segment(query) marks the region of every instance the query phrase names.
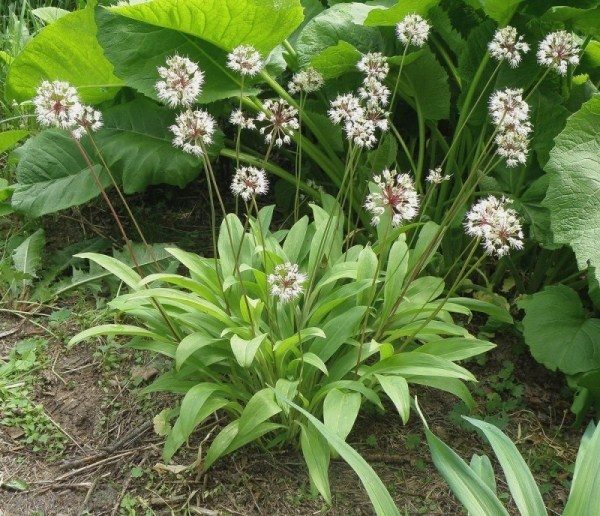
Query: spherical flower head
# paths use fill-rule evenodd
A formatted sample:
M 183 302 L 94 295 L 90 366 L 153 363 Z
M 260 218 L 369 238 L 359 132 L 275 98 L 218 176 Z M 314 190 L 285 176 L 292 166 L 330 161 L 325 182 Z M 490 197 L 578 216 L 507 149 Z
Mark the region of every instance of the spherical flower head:
M 264 102 L 264 107 L 267 112 L 261 112 L 257 115 L 256 120 L 261 122 L 265 122 L 268 124 L 260 128 L 259 132 L 265 136 L 265 141 L 269 144 L 273 143 L 280 148 L 284 144 L 289 144 L 291 140 L 290 136 L 299 129 L 298 110 L 283 100 L 275 100 L 269 99 Z
M 416 191 L 412 178 L 407 174 L 396 174 L 395 170 L 385 169 L 381 175 L 376 175 L 373 179 L 376 185 L 377 190 L 367 196 L 364 207 L 371 213 L 373 226 L 379 224 L 382 215 L 388 210 L 392 217 L 392 226 L 398 226 L 402 223 L 414 219 L 418 213 L 419 205 L 419 197 Z
M 516 68 L 520 63 L 522 58 L 521 54 L 529 52 L 530 48 L 528 44 L 523 41 L 523 36 L 519 36 L 516 29 L 510 25 L 496 31 L 492 40 L 488 45 L 488 48 L 491 56 L 499 61 L 506 60 L 512 68 Z
M 264 170 L 254 167 L 247 167 L 245 166 L 237 168 L 232 180 L 231 186 L 231 190 L 235 196 L 239 196 L 247 202 L 258 195 L 262 195 L 268 193 L 268 179 Z
M 298 265 L 287 262 L 276 266 L 273 273 L 268 276 L 268 281 L 271 295 L 278 298 L 282 302 L 288 302 L 299 297 L 303 291 L 303 284 L 308 279 L 307 276 L 299 271 Z
M 438 185 L 442 183 L 451 179 L 451 174 L 444 175 L 441 167 L 439 167 L 434 169 L 430 169 L 428 174 L 426 178 L 426 181 L 431 184 Z
M 357 147 L 369 149 L 373 148 L 377 142 L 377 139 L 375 134 L 376 130 L 376 126 L 370 121 L 365 118 L 360 118 L 362 119 L 349 120 L 344 123 L 344 129 L 347 139 L 357 146 Z
M 186 110 L 178 115 L 174 124 L 170 128 L 174 135 L 173 145 L 181 148 L 188 153 L 197 156 L 201 156 L 204 152 L 205 147 L 212 143 L 216 127 L 216 123 L 213 117 L 207 112 L 203 110 Z
M 364 112 L 364 119 L 374 125 L 375 128 L 379 129 L 383 132 L 388 131 L 389 127 L 389 112 L 385 111 L 377 105 L 368 105 Z
M 397 24 L 396 29 L 397 37 L 404 45 L 408 46 L 411 44 L 418 47 L 422 47 L 426 43 L 430 30 L 430 26 L 428 22 L 418 14 L 408 14 L 402 21 Z
M 158 74 L 162 79 L 156 83 L 155 87 L 159 99 L 171 107 L 183 106 L 188 107 L 194 103 L 201 92 L 204 81 L 204 74 L 199 68 L 197 64 L 189 59 L 176 54 L 166 59 L 166 66 L 162 66 L 158 67 Z
M 378 105 L 383 106 L 387 106 L 391 92 L 385 85 L 375 78 L 371 77 L 366 77 L 362 85 L 358 90 L 359 97 L 366 101 L 367 105 L 376 106 Z
M 467 214 L 464 225 L 467 234 L 481 239 L 486 253 L 500 257 L 507 255 L 511 248 L 522 249 L 523 245 L 523 234 L 521 224 L 515 211 L 509 207 L 510 201 L 503 197 L 499 199 L 491 195 L 475 203 Z
M 243 129 L 254 129 L 256 128 L 253 117 L 248 116 L 240 109 L 235 109 L 231 114 L 229 119 L 230 123 L 239 127 Z
M 364 110 L 360 103 L 360 99 L 351 94 L 343 94 L 337 96 L 331 103 L 328 113 L 329 117 L 334 124 L 339 124 L 342 122 L 352 121 L 364 118 Z
M 579 64 L 580 56 L 580 48 L 575 42 L 573 34 L 561 30 L 548 34 L 540 44 L 537 55 L 538 61 L 541 65 L 549 67 L 555 70 L 561 75 L 566 75 L 569 63 L 575 66 Z
M 75 124 L 75 120 L 81 113 L 83 109 L 81 102 L 76 89 L 67 82 L 59 81 L 43 81 L 37 89 L 36 95 L 33 100 L 37 120 L 43 127 L 54 127 L 66 129 L 72 128 Z
M 232 50 L 228 55 L 228 59 L 227 66 L 238 73 L 243 76 L 253 76 L 259 73 L 264 66 L 264 63 L 259 52 L 253 47 L 249 45 L 240 45 Z
M 103 126 L 102 113 L 89 106 L 82 106 L 81 113 L 77 114 L 74 120 L 75 124 L 75 128 L 71 131 L 74 137 L 79 140 L 89 131 L 94 132 L 98 130 Z
M 292 79 L 288 84 L 288 89 L 290 94 L 307 93 L 312 93 L 319 90 L 324 85 L 324 79 L 321 73 L 311 67 L 309 67 L 304 70 L 298 72 L 293 75 Z
M 363 56 L 357 64 L 358 70 L 365 74 L 367 78 L 372 78 L 379 81 L 385 80 L 389 72 L 389 66 L 384 55 L 378 52 L 368 53 Z
M 506 131 L 498 134 L 495 139 L 497 146 L 497 154 L 505 158 L 506 158 L 506 165 L 512 168 L 526 163 L 528 151 L 528 141 L 527 137 L 517 132 L 511 131 Z
M 523 89 L 512 89 L 508 88 L 501 91 L 497 91 L 492 94 L 489 101 L 489 111 L 494 123 L 502 128 L 508 125 L 518 125 L 526 121 L 529 116 L 529 106 L 526 101 L 522 99 Z

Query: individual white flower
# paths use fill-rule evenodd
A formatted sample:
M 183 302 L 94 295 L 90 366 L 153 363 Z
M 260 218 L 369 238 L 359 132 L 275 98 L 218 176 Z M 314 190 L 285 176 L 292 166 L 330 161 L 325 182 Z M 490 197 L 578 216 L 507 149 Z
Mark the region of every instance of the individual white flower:
M 529 52 L 530 48 L 528 44 L 523 41 L 523 36 L 519 36 L 516 29 L 510 25 L 496 31 L 492 40 L 488 45 L 491 56 L 500 61 L 505 60 L 514 68 L 518 66 L 522 58 L 521 54 Z
M 216 125 L 215 119 L 207 112 L 203 110 L 188 110 L 179 114 L 176 118 L 175 124 L 170 127 L 174 135 L 173 143 L 176 147 L 180 147 L 186 152 L 200 157 L 204 152 L 204 148 L 212 143 Z
M 388 131 L 389 127 L 389 112 L 385 111 L 380 107 L 376 105 L 372 105 L 367 108 L 364 112 L 364 119 L 373 124 L 377 128 L 384 132 Z
M 299 71 L 293 75 L 292 79 L 288 84 L 288 89 L 291 94 L 297 94 L 301 92 L 306 93 L 311 93 L 319 90 L 324 85 L 324 79 L 321 73 L 311 67 L 309 67 L 304 70 Z
M 243 129 L 254 129 L 256 128 L 253 117 L 248 116 L 240 109 L 235 109 L 231 114 L 229 120 L 231 124 L 241 127 Z
M 344 123 L 344 129 L 347 139 L 352 142 L 358 147 L 370 149 L 377 143 L 377 139 L 375 135 L 376 127 L 372 122 L 364 118 L 361 119 L 349 120 Z
M 93 132 L 98 130 L 103 126 L 102 113 L 89 106 L 82 106 L 82 111 L 74 117 L 75 127 L 72 131 L 73 136 L 77 139 L 80 139 L 89 131 Z
M 384 55 L 378 52 L 368 53 L 363 56 L 357 64 L 357 68 L 369 78 L 373 78 L 379 81 L 384 81 L 389 72 L 389 66 Z
M 284 303 L 292 300 L 300 296 L 303 291 L 303 284 L 308 280 L 307 276 L 299 271 L 298 265 L 288 262 L 276 266 L 273 273 L 268 276 L 268 283 L 270 287 L 270 294 L 278 298 Z
M 253 47 L 249 45 L 240 45 L 228 54 L 228 59 L 227 66 L 241 75 L 246 76 L 253 76 L 259 73 L 264 66 L 264 63 L 259 52 Z
M 372 224 L 377 225 L 380 221 L 382 215 L 388 210 L 392 216 L 392 226 L 398 226 L 403 222 L 412 220 L 416 217 L 419 207 L 419 197 L 416 191 L 412 178 L 407 174 L 396 174 L 395 170 L 385 169 L 381 175 L 375 175 L 373 179 L 377 187 L 377 191 L 369 194 L 366 199 L 364 207 L 372 214 Z
M 298 114 L 298 110 L 283 100 L 273 100 L 269 99 L 264 102 L 264 107 L 267 112 L 260 112 L 255 119 L 262 122 L 267 122 L 267 125 L 260 128 L 260 133 L 265 135 L 265 141 L 270 144 L 271 142 L 280 147 L 284 144 L 289 144 L 291 140 L 290 136 L 295 131 L 299 129 Z
M 426 181 L 432 184 L 436 184 L 437 185 L 442 183 L 451 179 L 451 174 L 444 175 L 440 166 L 434 169 L 430 169 L 428 174 L 426 178 Z
M 382 83 L 374 77 L 367 77 L 364 81 L 362 86 L 358 89 L 358 93 L 361 99 L 365 100 L 369 106 L 377 105 L 384 106 L 388 105 L 388 100 L 391 93 L 389 89 Z
M 351 93 L 339 95 L 331 102 L 329 111 L 328 112 L 329 117 L 332 121 L 335 124 L 364 118 L 364 108 L 362 107 L 358 98 Z
M 467 214 L 464 225 L 467 234 L 481 239 L 483 246 L 488 254 L 500 257 L 507 255 L 511 248 L 522 249 L 523 245 L 523 234 L 521 224 L 515 211 L 509 207 L 510 201 L 503 197 L 499 199 L 493 196 L 488 196 L 474 204 Z
M 37 120 L 42 126 L 68 129 L 74 127 L 76 118 L 81 114 L 83 108 L 76 89 L 67 82 L 61 81 L 43 81 L 37 89 L 36 95 L 33 100 Z
M 528 148 L 528 140 L 526 136 L 513 131 L 507 131 L 498 134 L 495 139 L 497 146 L 497 154 L 507 159 L 505 164 L 509 167 L 515 167 L 521 164 L 525 164 L 527 160 Z
M 566 75 L 569 63 L 575 66 L 579 64 L 580 56 L 580 48 L 576 43 L 572 34 L 562 30 L 548 34 L 540 44 L 537 54 L 538 62 L 542 65 L 549 67 L 557 71 L 560 75 Z
M 529 116 L 529 106 L 526 101 L 522 99 L 523 89 L 512 89 L 508 88 L 501 91 L 497 91 L 492 94 L 489 101 L 489 111 L 494 123 L 502 128 L 508 125 L 518 125 L 526 121 Z
M 408 14 L 402 21 L 397 24 L 396 29 L 397 36 L 400 41 L 407 46 L 411 44 L 415 46 L 420 47 L 426 43 L 430 30 L 430 26 L 428 22 L 418 14 Z
M 171 107 L 183 106 L 188 107 L 193 104 L 201 92 L 204 81 L 204 74 L 199 68 L 197 64 L 189 59 L 176 54 L 166 59 L 166 66 L 162 66 L 158 67 L 158 73 L 162 79 L 157 82 L 155 86 L 157 93 L 159 99 Z
M 502 122 L 501 128 L 501 132 L 508 133 L 513 132 L 521 136 L 526 137 L 532 132 L 532 124 L 526 120 L 526 121 L 507 123 Z
M 242 197 L 246 202 L 258 195 L 266 194 L 268 191 L 268 181 L 266 173 L 263 169 L 250 166 L 238 167 L 232 179 L 231 188 L 234 195 Z

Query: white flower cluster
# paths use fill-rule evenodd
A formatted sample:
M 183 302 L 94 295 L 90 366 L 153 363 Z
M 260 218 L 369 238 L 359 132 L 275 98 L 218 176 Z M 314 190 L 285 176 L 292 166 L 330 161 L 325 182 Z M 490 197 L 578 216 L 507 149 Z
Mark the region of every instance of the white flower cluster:
M 265 136 L 265 141 L 269 144 L 273 143 L 280 148 L 284 144 L 289 144 L 291 140 L 291 136 L 295 131 L 299 129 L 298 113 L 297 109 L 290 105 L 285 101 L 281 99 L 277 100 L 267 99 L 263 105 L 266 111 L 262 111 L 256 116 L 256 121 L 267 123 L 258 130 Z
M 259 52 L 253 47 L 249 45 L 240 45 L 233 49 L 228 55 L 228 59 L 227 66 L 238 73 L 243 76 L 253 76 L 258 74 L 264 67 L 264 63 Z
M 578 65 L 580 60 L 580 48 L 576 43 L 572 34 L 562 30 L 548 34 L 540 44 L 537 54 L 538 61 L 541 65 L 549 67 L 555 70 L 561 75 L 565 75 L 569 64 Z
M 411 44 L 418 47 L 422 47 L 426 42 L 431 28 L 428 22 L 418 14 L 410 14 L 401 19 L 403 20 L 396 25 L 396 33 L 399 40 L 408 47 Z
M 319 90 L 324 85 L 324 79 L 321 73 L 311 67 L 309 67 L 304 70 L 299 71 L 292 76 L 292 80 L 288 84 L 288 91 L 293 95 L 300 93 L 311 93 Z
M 383 109 L 389 103 L 390 91 L 383 83 L 390 69 L 382 53 L 369 53 L 364 55 L 356 66 L 365 76 L 362 86 L 357 91 L 358 95 L 348 93 L 340 95 L 331 102 L 328 114 L 334 124 L 343 124 L 344 129 L 347 139 L 359 147 L 372 148 L 377 142 L 376 130 L 378 129 L 384 132 L 388 130 L 388 113 Z
M 499 199 L 493 196 L 489 196 L 474 204 L 468 213 L 464 224 L 466 233 L 471 236 L 482 239 L 483 246 L 487 254 L 501 257 L 509 253 L 510 249 L 523 249 L 523 234 L 521 224 L 514 209 L 509 207 L 510 201 L 503 197 Z
M 166 66 L 162 66 L 158 67 L 158 74 L 162 79 L 157 82 L 155 86 L 157 93 L 159 99 L 171 107 L 183 106 L 188 107 L 194 103 L 201 92 L 204 81 L 204 75 L 196 63 L 187 58 L 176 54 L 166 59 Z
M 529 119 L 529 105 L 522 97 L 523 89 L 506 89 L 492 93 L 489 102 L 489 108 L 492 119 L 498 130 L 495 140 L 498 154 L 506 159 L 507 166 L 513 167 L 526 163 L 528 151 L 528 137 L 532 129 Z
M 78 139 L 85 135 L 87 131 L 96 131 L 102 127 L 102 113 L 82 103 L 76 89 L 67 82 L 61 81 L 43 81 L 37 89 L 33 102 L 37 120 L 43 127 L 55 127 L 70 130 L 73 136 Z
M 248 201 L 258 195 L 262 195 L 268 193 L 268 181 L 265 170 L 250 166 L 238 167 L 232 179 L 231 190 L 235 196 L 239 196 L 246 201 Z
M 303 291 L 303 284 L 308 278 L 306 274 L 299 272 L 298 265 L 288 262 L 276 266 L 273 273 L 268 276 L 268 283 L 270 287 L 270 294 L 277 297 L 283 302 L 288 302 L 300 296 Z
M 491 56 L 499 61 L 506 60 L 512 68 L 516 68 L 522 60 L 521 54 L 529 52 L 530 48 L 528 44 L 523 41 L 523 36 L 518 35 L 516 28 L 511 26 L 507 26 L 496 31 L 492 40 L 488 46 L 489 51 Z
M 229 120 L 231 124 L 238 126 L 243 129 L 255 129 L 256 127 L 255 122 L 253 118 L 245 114 L 242 109 L 235 109 L 231 114 Z
M 216 125 L 215 119 L 207 112 L 203 110 L 192 110 L 188 109 L 177 116 L 174 124 L 170 128 L 174 135 L 173 144 L 177 147 L 183 148 L 184 152 L 200 157 L 204 154 L 204 149 L 213 142 Z
M 396 174 L 395 170 L 385 169 L 381 175 L 375 175 L 373 180 L 376 185 L 377 191 L 370 193 L 367 197 L 364 205 L 365 209 L 371 213 L 373 226 L 379 224 L 382 215 L 389 211 L 392 217 L 391 221 L 393 226 L 398 226 L 403 222 L 413 220 L 418 213 L 419 205 L 419 197 L 416 191 L 412 178 L 407 174 Z
M 434 169 L 430 169 L 428 174 L 426 178 L 426 181 L 431 184 L 436 185 L 440 184 L 451 179 L 451 174 L 444 175 L 440 166 Z

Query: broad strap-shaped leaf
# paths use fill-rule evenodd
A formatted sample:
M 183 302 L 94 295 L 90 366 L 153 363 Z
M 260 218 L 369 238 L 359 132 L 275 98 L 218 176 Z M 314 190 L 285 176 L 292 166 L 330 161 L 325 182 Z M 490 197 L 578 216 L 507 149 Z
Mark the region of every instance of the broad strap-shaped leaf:
M 133 290 L 138 290 L 141 279 L 139 274 L 126 264 L 116 258 L 96 253 L 80 253 L 75 256 L 84 259 L 88 259 L 96 263 L 117 277 L 126 284 Z
M 11 64 L 7 77 L 6 94 L 9 100 L 15 99 L 20 102 L 31 99 L 42 80 L 58 80 L 67 81 L 78 88 L 79 93 L 84 102 L 97 103 L 112 98 L 123 83 L 114 75 L 112 65 L 103 54 L 102 50 L 96 39 L 96 26 L 94 18 L 94 1 L 88 7 L 68 14 L 44 28 L 33 38 L 28 43 Z
M 398 301 L 398 299 L 403 289 L 403 286 L 408 269 L 409 257 L 409 252 L 408 247 L 403 236 L 392 245 L 389 253 L 387 267 L 385 277 L 384 291 L 383 314 L 384 319 L 390 312 L 392 308 Z
M 98 165 L 94 165 L 91 170 L 75 143 L 66 132 L 57 130 L 45 130 L 30 139 L 23 145 L 14 151 L 19 159 L 16 171 L 17 184 L 12 197 L 12 206 L 18 211 L 26 212 L 29 216 L 36 217 L 85 203 L 101 194 L 94 178 L 94 174 L 105 189 L 111 182 L 107 173 Z M 86 146 L 87 155 L 94 155 L 90 148 Z
M 360 409 L 362 398 L 361 394 L 356 392 L 344 392 L 338 389 L 331 389 L 325 397 L 323 404 L 323 419 L 325 426 L 340 436 L 344 441 L 352 429 Z
M 197 351 L 218 341 L 218 340 L 199 332 L 195 332 L 184 337 L 177 347 L 175 355 L 176 366 L 178 370 L 186 361 L 189 357 Z
M 402 419 L 403 423 L 406 424 L 410 414 L 410 397 L 408 383 L 402 376 L 394 375 L 380 375 L 376 374 L 375 376 L 384 391 L 393 403 Z
M 579 296 L 575 291 L 565 285 L 547 286 L 543 291 L 526 297 L 519 301 L 518 306 L 526 311 L 523 323 L 525 340 L 536 360 L 552 370 L 558 369 L 567 374 L 574 374 L 592 370 L 600 367 L 600 319 L 587 317 Z
M 484 455 L 482 456 L 475 454 L 471 457 L 470 465 L 471 468 L 484 483 L 496 494 L 496 483 L 494 471 L 490 459 Z
M 287 234 L 282 247 L 286 257 L 290 263 L 298 263 L 298 260 L 306 239 L 309 220 L 307 216 L 303 216 L 291 227 Z
M 109 9 L 122 16 L 156 26 L 175 30 L 207 41 L 227 51 L 231 50 L 241 44 L 250 44 L 265 56 L 293 32 L 303 20 L 303 10 L 299 0 L 215 0 L 208 2 L 204 0 L 155 0 L 135 5 L 113 7 Z
M 453 361 L 461 360 L 482 354 L 492 349 L 496 346 L 490 342 L 470 337 L 464 338 L 451 338 L 435 340 L 428 342 L 417 348 L 417 351 L 433 355 Z
M 322 436 L 314 426 L 301 424 L 300 444 L 302 452 L 304 458 L 308 469 L 311 482 L 323 497 L 327 503 L 331 504 L 331 496 L 328 472 L 330 459 L 330 449 L 326 439 Z
M 240 366 L 247 368 L 251 366 L 257 352 L 262 344 L 268 336 L 267 334 L 261 334 L 249 340 L 244 339 L 236 335 L 233 335 L 230 340 L 231 349 L 236 359 Z
M 469 423 L 482 431 L 492 447 L 505 475 L 512 497 L 520 512 L 524 516 L 543 516 L 547 515 L 544 502 L 529 468 L 514 444 L 504 433 L 495 426 L 486 422 L 463 416 Z
M 594 514 L 600 506 L 600 428 L 591 422 L 587 428 L 581 442 L 575 465 L 574 475 L 568 501 L 564 511 L 563 516 L 576 516 L 586 514 Z
M 569 118 L 564 129 L 555 140 L 555 144 L 545 169 L 550 177 L 548 189 L 543 205 L 550 210 L 551 227 L 555 242 L 570 245 L 574 252 L 580 269 L 584 269 L 590 266 L 594 268 L 597 279 L 600 279 L 600 133 L 600 94 L 596 94 L 592 99 L 582 105 L 581 109 Z
M 410 376 L 407 381 L 412 384 L 424 385 L 430 387 L 448 392 L 461 399 L 470 410 L 475 409 L 476 403 L 468 388 L 463 381 L 455 378 L 451 378 L 435 376 Z
M 281 402 L 286 403 L 302 414 L 313 427 L 326 439 L 329 444 L 348 464 L 356 473 L 361 481 L 373 505 L 374 510 L 378 516 L 395 516 L 400 514 L 389 493 L 380 479 L 372 468 L 359 454 L 334 432 L 329 429 L 320 421 L 311 414 L 291 401 L 283 397 L 280 393 L 276 391 L 276 395 Z
M 366 310 L 365 306 L 359 306 L 351 309 L 329 320 L 322 327 L 322 331 L 326 334 L 326 339 L 317 339 L 312 344 L 309 351 L 317 355 L 326 363 L 338 350 L 343 345 L 351 338 L 355 337 L 357 328 L 361 321 Z
M 101 336 L 137 336 L 159 341 L 166 341 L 167 339 L 158 334 L 146 329 L 132 325 L 122 324 L 104 324 L 87 329 L 77 334 L 69 341 L 68 346 L 69 347 L 88 339 Z

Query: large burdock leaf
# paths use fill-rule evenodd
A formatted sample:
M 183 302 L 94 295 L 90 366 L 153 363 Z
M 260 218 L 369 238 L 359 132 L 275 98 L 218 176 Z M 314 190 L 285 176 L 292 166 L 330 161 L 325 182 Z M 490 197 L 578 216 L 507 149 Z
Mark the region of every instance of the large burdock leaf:
M 31 40 L 12 62 L 7 76 L 6 95 L 9 100 L 25 101 L 33 97 L 40 82 L 45 79 L 67 81 L 76 86 L 83 100 L 90 103 L 96 103 L 112 98 L 123 83 L 114 75 L 112 65 L 104 56 L 101 48 L 96 39 L 96 28 L 93 5 L 84 9 L 69 13 L 43 29 Z
M 14 208 L 31 216 L 36 217 L 87 202 L 100 194 L 88 165 L 70 136 L 65 132 L 57 130 L 46 130 L 32 138 L 14 152 L 20 159 L 16 170 L 17 184 L 12 197 L 12 204 Z M 94 165 L 93 169 L 104 186 L 108 186 L 110 182 L 108 175 L 104 173 L 99 165 Z
M 123 16 L 153 25 L 182 32 L 200 38 L 228 51 L 241 44 L 249 44 L 265 55 L 293 33 L 303 20 L 303 11 L 300 0 L 155 0 L 151 2 L 128 6 L 112 7 L 110 10 Z
M 123 188 L 126 193 L 142 191 L 149 185 L 164 183 L 183 187 L 195 178 L 201 171 L 201 160 L 172 146 L 173 136 L 168 127 L 174 123 L 175 113 L 144 98 L 124 104 L 115 106 L 104 112 L 105 126 L 95 137 L 109 167 L 121 175 Z
M 395 25 L 403 19 L 406 15 L 413 14 L 418 14 L 424 17 L 426 16 L 430 8 L 438 4 L 440 0 L 400 0 L 394 5 L 386 9 L 377 9 L 372 11 L 368 16 L 365 22 L 366 26 L 391 26 Z
M 104 50 L 106 56 L 113 64 L 117 73 L 127 85 L 152 98 L 157 99 L 155 85 L 158 79 L 157 66 L 163 66 L 167 58 L 177 53 L 198 62 L 205 75 L 205 82 L 198 103 L 207 103 L 239 95 L 241 80 L 233 71 L 226 69 L 226 52 L 210 43 L 177 31 L 127 18 L 105 10 L 97 11 L 98 39 Z M 246 88 L 245 93 L 255 93 Z
M 525 310 L 526 314 L 523 320 L 524 336 L 534 358 L 552 370 L 559 369 L 567 374 L 574 374 L 592 370 L 600 367 L 600 319 L 588 318 L 585 313 L 579 297 L 575 291 L 564 285 L 549 286 L 532 296 L 528 296 L 519 302 L 519 307 Z
M 362 25 L 374 7 L 358 3 L 345 3 L 335 5 L 319 14 L 306 24 L 300 33 L 296 45 L 299 61 L 302 66 L 308 65 L 314 57 L 322 53 L 325 49 L 335 46 L 339 49 L 343 49 L 346 54 L 353 48 L 357 49 L 362 52 L 381 50 L 383 46 L 383 39 L 378 29 Z M 338 45 L 343 42 L 342 47 Z
M 574 252 L 580 269 L 590 266 L 594 267 L 596 278 L 600 278 L 600 133 L 600 95 L 596 95 L 591 99 L 582 105 L 581 109 L 569 118 L 565 128 L 555 139 L 555 144 L 545 169 L 550 175 L 548 190 L 543 204 L 550 210 L 551 226 L 555 242 L 570 245 Z

